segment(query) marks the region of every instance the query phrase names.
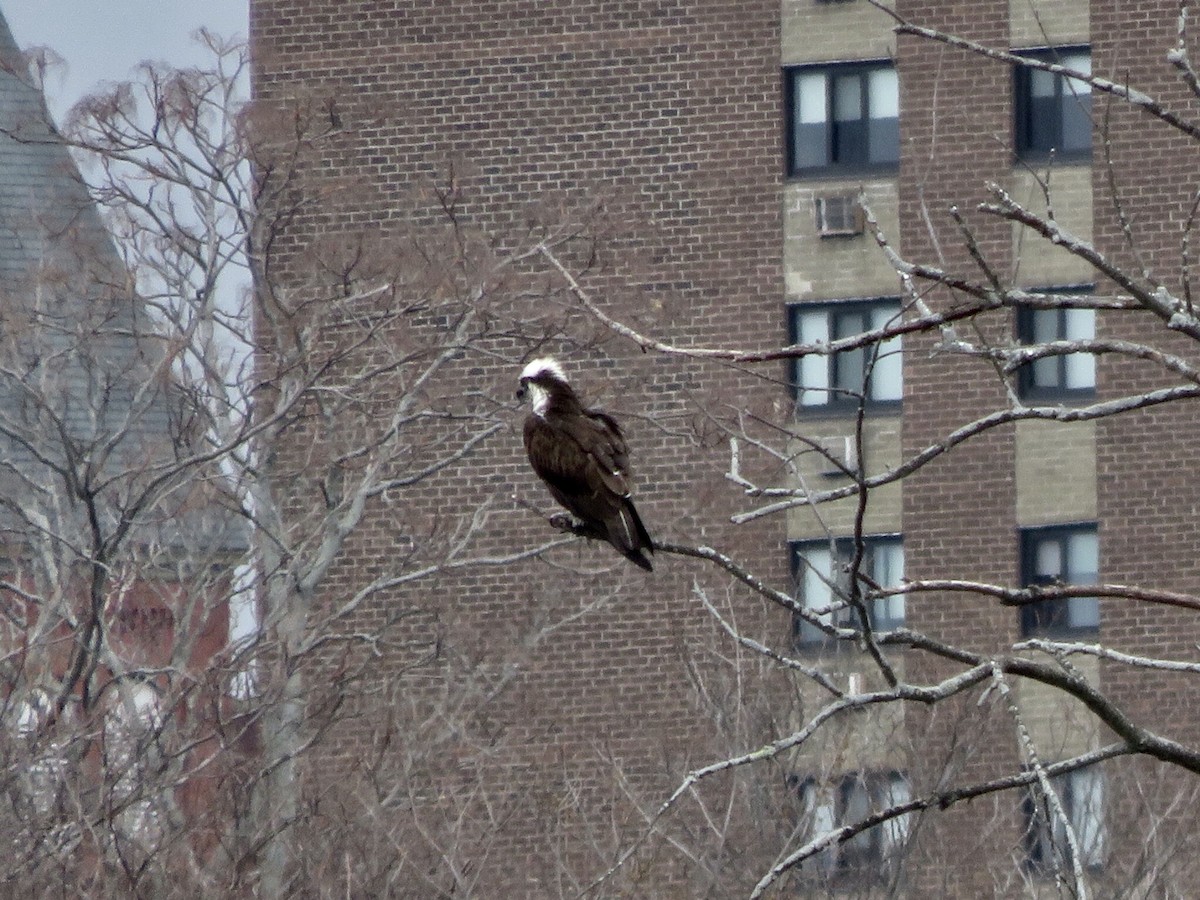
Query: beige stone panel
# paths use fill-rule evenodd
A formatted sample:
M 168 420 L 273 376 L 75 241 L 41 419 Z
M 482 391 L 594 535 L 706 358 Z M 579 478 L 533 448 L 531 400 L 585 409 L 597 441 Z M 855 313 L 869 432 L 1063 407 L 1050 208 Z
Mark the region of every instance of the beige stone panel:
M 1037 47 L 1089 43 L 1089 3 L 1085 0 L 1010 0 L 1010 45 L 1014 47 Z
M 810 739 L 795 750 L 792 756 L 793 770 L 798 774 L 823 780 L 858 771 L 869 772 L 907 771 L 910 765 L 910 746 L 905 734 L 903 703 L 873 705 L 844 712 L 827 721 Z M 820 656 L 821 666 L 839 688 L 850 693 L 862 693 L 887 688 L 877 668 L 862 652 L 843 644 L 825 651 L 824 657 L 817 652 L 802 654 L 809 662 Z M 793 730 L 800 730 L 828 704 L 836 699 L 828 691 L 803 676 L 797 676 L 799 680 L 800 709 L 792 724 Z M 905 661 L 902 654 L 894 653 L 888 657 L 901 681 L 905 678 Z
M 1082 703 L 1056 688 L 1029 679 L 1020 679 L 1017 683 L 1016 697 L 1022 718 L 1042 762 L 1049 763 L 1093 750 L 1099 746 L 1099 721 Z M 1100 688 L 1099 661 L 1094 657 L 1078 655 L 1071 658 L 1074 670 L 1095 687 Z
M 792 540 L 818 539 L 830 536 L 847 536 L 852 533 L 857 509 L 857 500 L 854 496 L 822 505 L 796 507 L 789 513 L 788 534 Z M 901 417 L 897 414 L 882 415 L 868 416 L 864 426 L 861 460 L 869 476 L 897 467 L 900 461 Z M 833 417 L 800 413 L 793 426 L 797 433 L 839 452 L 848 445 L 854 453 L 855 419 L 853 415 Z M 820 454 L 798 440 L 791 445 L 800 485 L 814 494 L 852 483 L 847 476 L 832 473 L 837 470 Z M 867 534 L 891 534 L 901 531 L 901 485 L 897 481 L 871 490 L 864 525 Z
M 1048 211 L 1043 188 L 1039 181 L 1048 184 L 1053 217 L 1059 226 L 1074 236 L 1090 241 L 1092 237 L 1093 205 L 1092 200 L 1092 167 L 1088 165 L 1059 165 L 1052 168 L 1041 168 L 1032 172 L 1024 168 L 1014 169 L 1009 190 L 1014 200 L 1035 214 L 1046 216 Z M 1080 258 L 1046 240 L 1028 228 L 1014 223 L 1012 230 L 1015 282 L 1028 287 L 1035 287 L 1089 283 L 1095 280 L 1094 270 Z
M 815 299 L 825 300 L 897 295 L 900 291 L 899 279 L 869 231 L 857 236 L 820 237 L 817 224 L 816 201 L 820 196 L 862 193 L 880 228 L 893 247 L 898 250 L 898 202 L 895 178 L 868 181 L 832 180 L 797 180 L 786 184 L 784 192 L 784 255 L 785 293 L 788 300 Z
M 1015 441 L 1016 501 L 1017 521 L 1022 527 L 1091 520 L 1097 518 L 1096 422 L 1065 423 L 1038 421 L 1017 422 Z
M 819 2 L 815 0 L 782 0 L 782 60 L 785 65 L 803 63 L 890 57 L 894 55 L 895 41 L 892 29 L 895 23 L 888 15 L 865 2 Z

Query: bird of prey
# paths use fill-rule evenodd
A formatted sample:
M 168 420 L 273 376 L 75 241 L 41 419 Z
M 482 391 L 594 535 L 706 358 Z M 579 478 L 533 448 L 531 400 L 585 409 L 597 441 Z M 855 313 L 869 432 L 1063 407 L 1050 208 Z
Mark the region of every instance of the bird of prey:
M 647 571 L 653 570 L 648 554 L 653 552 L 651 539 L 630 498 L 628 448 L 617 421 L 600 410 L 585 408 L 568 382 L 561 366 L 551 357 L 531 360 L 521 373 L 517 398 L 530 400 L 532 411 L 524 423 L 524 441 L 530 464 L 557 501 L 582 522 L 583 531 L 608 541 L 625 557 Z

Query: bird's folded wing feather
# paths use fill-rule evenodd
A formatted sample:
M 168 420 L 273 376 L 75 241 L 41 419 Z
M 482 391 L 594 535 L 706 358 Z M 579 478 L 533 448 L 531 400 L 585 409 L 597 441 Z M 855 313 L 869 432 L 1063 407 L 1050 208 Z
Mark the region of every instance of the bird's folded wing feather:
M 568 493 L 597 492 L 603 490 L 623 497 L 629 494 L 627 475 L 627 447 L 619 430 L 609 416 L 591 414 L 560 420 L 555 419 L 545 420 L 532 415 L 525 423 L 524 440 L 531 464 L 537 474 L 548 483 Z

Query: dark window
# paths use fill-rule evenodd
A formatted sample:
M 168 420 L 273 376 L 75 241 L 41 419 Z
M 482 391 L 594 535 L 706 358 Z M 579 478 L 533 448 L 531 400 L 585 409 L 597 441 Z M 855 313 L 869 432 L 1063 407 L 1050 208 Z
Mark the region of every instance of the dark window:
M 1019 373 L 1020 396 L 1029 399 L 1087 399 L 1094 396 L 1096 367 L 1094 355 L 1087 353 L 1066 353 L 1042 357 L 1022 367 Z M 1075 308 L 1035 309 L 1024 307 L 1017 311 L 1018 340 L 1025 345 L 1043 344 L 1055 341 L 1090 340 L 1095 337 L 1095 310 Z M 1091 289 L 1072 289 L 1057 291 L 1066 294 L 1083 294 Z
M 907 778 L 900 772 L 853 772 L 829 782 L 795 778 L 804 817 L 803 829 L 810 840 L 842 826 L 856 824 L 871 815 L 911 800 L 911 789 Z M 876 879 L 887 876 L 887 864 L 894 861 L 908 837 L 909 814 L 888 820 L 859 833 L 845 842 L 833 846 L 818 855 L 816 869 L 825 875 L 837 878 L 865 878 Z
M 895 170 L 899 157 L 899 99 L 897 74 L 890 62 L 793 67 L 784 70 L 787 141 L 787 171 L 789 175 L 832 174 L 873 170 Z
M 806 609 L 819 612 L 821 621 L 847 628 L 858 628 L 861 623 L 853 607 L 845 605 L 835 610 L 828 609 L 842 603 L 849 594 L 849 574 L 847 570 L 854 557 L 854 539 L 845 538 L 833 541 L 809 541 L 792 543 L 792 565 L 798 598 Z M 897 587 L 905 576 L 902 538 L 894 536 L 865 536 L 861 573 L 881 587 Z M 867 604 L 868 619 L 873 630 L 883 632 L 903 627 L 905 618 L 905 599 L 903 593 L 871 599 Z M 811 645 L 824 641 L 827 635 L 798 615 L 793 622 L 794 644 Z M 864 594 L 870 589 L 864 584 L 862 590 Z
M 794 362 L 792 378 L 798 407 L 817 409 L 842 408 L 848 411 L 856 409 L 860 399 L 873 404 L 897 404 L 902 398 L 902 376 L 901 337 L 896 337 L 832 355 L 809 355 Z M 845 301 L 828 304 L 799 303 L 788 306 L 790 341 L 800 344 L 825 344 L 899 322 L 900 304 L 898 298 L 865 301 Z
M 1026 585 L 1074 584 L 1085 585 L 1098 583 L 1098 535 L 1094 524 L 1025 529 L 1021 536 L 1023 580 Z M 1095 597 L 1073 597 L 1041 601 L 1021 607 L 1022 635 L 1084 633 L 1097 631 L 1100 623 L 1099 604 Z
M 1015 66 L 1014 71 L 1014 103 L 1016 152 L 1019 157 L 1037 159 L 1047 157 L 1052 153 L 1061 158 L 1085 160 L 1091 158 L 1092 136 L 1091 107 L 1091 86 L 1087 82 L 1024 66 Z M 1057 64 L 1087 75 L 1091 74 L 1090 50 L 1086 46 L 1019 53 L 1024 57 Z
M 1025 824 L 1026 867 L 1043 875 L 1071 869 L 1069 844 L 1066 831 L 1069 823 L 1083 865 L 1094 868 L 1103 865 L 1107 843 L 1107 831 L 1104 810 L 1104 783 L 1102 771 L 1095 767 L 1088 767 L 1050 778 L 1050 784 L 1058 799 L 1063 814 L 1058 815 L 1037 783 L 1030 786 L 1023 802 Z

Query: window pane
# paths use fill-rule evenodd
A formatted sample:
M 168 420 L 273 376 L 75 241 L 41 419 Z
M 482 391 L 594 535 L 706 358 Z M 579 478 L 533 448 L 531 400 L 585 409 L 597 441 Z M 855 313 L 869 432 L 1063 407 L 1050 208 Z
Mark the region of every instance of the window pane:
M 840 164 L 862 164 L 868 161 L 868 131 L 862 108 L 863 77 L 859 73 L 836 76 L 833 80 L 833 107 L 832 162 Z
M 1094 338 L 1095 332 L 1095 309 L 1065 309 L 1064 314 L 1064 337 L 1068 340 L 1089 340 Z
M 793 171 L 823 167 L 830 163 L 828 148 L 829 142 L 829 130 L 827 124 L 823 122 L 814 124 L 795 123 L 793 137 L 793 156 L 792 165 Z
M 799 73 L 795 78 L 794 96 L 797 108 L 795 112 L 796 121 L 802 124 L 810 124 L 825 123 L 828 119 L 827 82 L 824 73 L 808 73 Z
M 1095 388 L 1095 358 L 1090 354 L 1079 353 L 1068 355 L 1065 359 L 1065 387 L 1072 390 L 1086 390 Z
M 833 80 L 833 98 L 834 120 L 840 122 L 860 120 L 863 114 L 862 107 L 862 76 L 858 73 L 835 76 Z
M 1068 602 L 1066 626 L 1077 629 L 1097 629 L 1100 624 L 1100 612 L 1098 598 L 1089 597 L 1085 598 L 1070 598 Z
M 868 98 L 869 114 L 872 119 L 898 119 L 899 111 L 898 77 L 895 69 L 889 67 L 875 70 L 870 72 L 868 78 Z
M 1048 810 L 1046 801 L 1038 785 L 1031 785 L 1023 803 L 1026 820 L 1026 850 L 1028 862 L 1036 869 L 1042 870 L 1053 860 L 1053 851 L 1050 822 L 1047 818 Z
M 1098 535 L 1093 532 L 1082 532 L 1070 535 L 1067 541 L 1068 563 L 1067 581 L 1077 584 L 1095 584 L 1098 580 Z M 1099 614 L 1099 604 L 1097 598 L 1073 598 L 1069 601 L 1068 618 L 1068 625 L 1073 628 L 1098 628 L 1100 623 Z
M 868 358 L 866 346 L 839 352 L 833 358 L 833 385 L 839 392 L 834 399 L 853 400 L 863 394 L 864 386 L 865 367 Z M 852 312 L 841 312 L 833 315 L 833 339 L 838 340 L 861 334 L 869 327 L 869 319 L 867 314 L 860 309 Z
M 831 137 L 831 163 L 852 166 L 861 166 L 869 161 L 868 146 L 868 128 L 866 122 L 861 119 L 834 121 Z
M 831 585 L 832 571 L 832 559 L 829 549 L 814 547 L 803 552 L 802 563 L 804 567 L 802 582 L 802 599 L 805 609 L 816 609 L 830 606 L 832 599 Z M 827 623 L 831 621 L 831 612 L 820 615 L 820 620 Z
M 1034 573 L 1037 581 L 1051 580 L 1062 576 L 1062 558 L 1060 542 L 1056 539 L 1043 539 L 1037 544 Z
M 1060 384 L 1058 357 L 1043 357 L 1034 361 L 1030 368 L 1032 386 L 1039 388 L 1055 388 Z
M 1082 73 L 1086 75 L 1092 75 L 1090 52 L 1077 52 L 1063 56 L 1061 64 L 1065 67 Z M 1064 94 L 1073 94 L 1080 96 L 1091 93 L 1091 86 L 1089 82 L 1067 78 L 1064 85 Z
M 868 105 L 869 109 L 868 142 L 868 155 L 870 163 L 897 163 L 899 158 L 899 101 L 897 72 L 890 67 L 873 71 L 868 75 Z
M 1060 338 L 1059 318 L 1057 310 L 1047 309 L 1031 310 L 1032 334 L 1033 343 L 1047 343 Z
M 906 814 L 890 820 L 885 823 L 886 846 L 884 852 L 890 852 L 903 845 L 908 835 L 910 814 Z M 888 796 L 884 798 L 884 802 L 889 808 L 906 803 L 911 800 L 911 788 L 908 781 L 903 775 L 893 774 L 888 779 Z
M 873 400 L 887 401 L 900 400 L 903 392 L 902 373 L 901 338 L 897 336 L 880 343 L 877 348 L 875 362 L 872 374 L 870 395 Z M 870 328 L 875 329 L 884 327 L 897 317 L 899 310 L 889 305 L 874 308 L 871 313 Z
M 1077 390 L 1086 390 L 1095 388 L 1095 356 L 1088 353 L 1069 354 L 1064 358 L 1065 380 L 1064 388 Z M 1089 340 L 1094 337 L 1095 323 L 1095 311 L 1086 309 L 1065 309 L 1065 336 L 1067 340 Z
M 871 798 L 863 778 L 859 776 L 850 776 L 843 780 L 843 812 L 841 823 L 847 825 L 857 823 L 871 814 Z M 848 865 L 862 864 L 873 857 L 873 846 L 877 836 L 876 828 L 871 828 L 860 832 L 844 844 L 843 852 Z
M 799 360 L 798 371 L 799 403 L 805 406 L 822 405 L 829 402 L 829 357 L 818 355 L 808 355 Z M 807 311 L 799 314 L 798 319 L 797 340 L 803 344 L 829 344 L 829 317 L 827 311 Z
M 839 352 L 833 359 L 833 387 L 836 389 L 832 399 L 844 401 L 855 401 L 863 392 L 866 351 L 862 348 Z
M 1061 111 L 1061 101 L 1053 96 L 1043 97 L 1034 96 L 1029 103 L 1028 149 L 1040 153 L 1046 153 L 1060 149 Z
M 1090 153 L 1092 141 L 1092 127 L 1091 116 L 1092 100 L 1090 83 L 1076 79 L 1064 78 L 1063 83 L 1062 138 L 1062 149 L 1067 152 L 1082 153 Z M 1065 56 L 1062 62 L 1063 66 L 1091 75 L 1091 60 L 1090 53 L 1073 53 Z
M 1056 92 L 1058 76 L 1040 69 L 1029 69 L 1030 96 L 1036 99 L 1053 98 Z
M 896 587 L 903 581 L 903 547 L 900 541 L 892 540 L 883 540 L 874 546 L 874 563 L 872 577 L 882 587 Z M 905 619 L 905 596 L 901 594 L 879 598 L 875 601 L 873 626 L 884 631 L 903 627 Z
M 802 73 L 795 76 L 793 84 L 793 157 L 792 164 L 794 169 L 821 167 L 829 164 L 829 141 L 827 83 L 824 73 Z
M 867 137 L 868 147 L 868 162 L 875 164 L 897 163 L 899 159 L 899 123 L 897 118 L 891 118 L 879 119 L 873 118 L 869 120 Z
M 1065 577 L 1072 583 L 1081 584 L 1095 584 L 1098 580 L 1098 534 L 1090 531 L 1083 531 L 1069 535 L 1068 541 L 1069 570 Z
M 881 540 L 873 547 L 873 567 L 872 578 L 883 587 L 897 586 L 903 578 L 903 556 L 900 542 L 892 540 Z
M 835 812 L 832 802 L 827 798 L 814 802 L 812 809 L 812 832 L 814 837 L 831 832 L 835 827 Z
M 1104 815 L 1104 790 L 1103 775 L 1098 769 L 1088 768 L 1073 773 L 1071 818 L 1083 862 L 1088 865 L 1098 865 L 1102 863 L 1106 847 L 1106 831 Z
M 1057 310 L 1032 310 L 1030 314 L 1032 343 L 1037 344 L 1047 343 L 1060 339 L 1059 314 Z M 1039 388 L 1054 388 L 1061 387 L 1060 361 L 1059 357 L 1049 356 L 1036 359 L 1030 367 L 1030 378 L 1033 386 Z
M 1090 153 L 1092 142 L 1092 124 L 1091 117 L 1092 99 L 1090 93 L 1075 95 L 1065 92 L 1062 104 L 1060 150 L 1071 153 Z

